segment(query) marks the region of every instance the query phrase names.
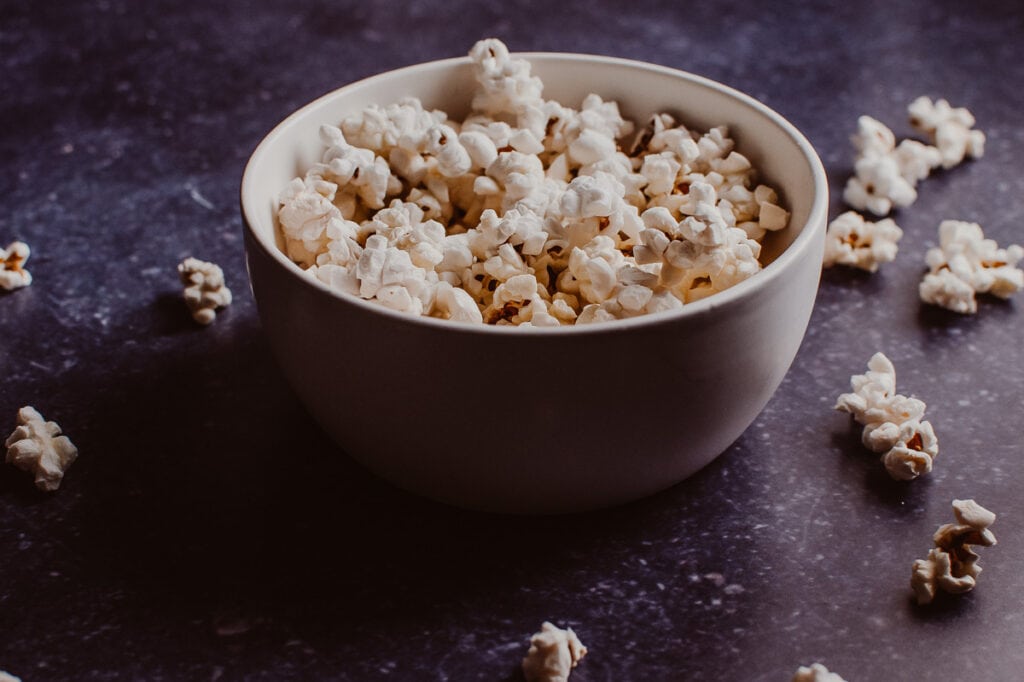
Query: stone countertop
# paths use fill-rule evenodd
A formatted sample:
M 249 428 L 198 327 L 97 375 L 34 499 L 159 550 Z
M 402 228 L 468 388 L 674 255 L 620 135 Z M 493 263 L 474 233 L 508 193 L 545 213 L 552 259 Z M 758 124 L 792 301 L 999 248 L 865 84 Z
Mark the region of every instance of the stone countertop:
M 1024 408 L 1024 300 L 982 303 L 977 316 L 963 317 L 920 305 L 915 291 L 941 219 L 977 220 L 1000 245 L 1024 241 L 1023 16 L 1013 2 L 977 2 L 826 3 L 511 2 L 489 8 L 470 2 L 129 2 L 51 3 L 0 1 L 3 91 L 0 101 L 0 243 L 22 238 L 32 246 L 33 286 L 0 297 L 0 422 L 5 437 L 21 404 L 30 404 L 61 424 L 82 452 L 57 494 L 38 494 L 24 473 L 0 466 L 0 667 L 26 680 L 514 680 L 529 637 L 545 619 L 573 627 L 591 650 L 572 680 L 788 680 L 799 665 L 819 660 L 851 682 L 929 679 L 1018 680 L 1024 661 L 1024 567 L 1021 419 Z M 477 38 L 494 35 L 518 50 L 591 52 L 650 61 L 702 74 L 748 92 L 792 120 L 819 150 L 837 196 L 851 168 L 850 135 L 859 114 L 871 114 L 908 136 L 904 107 L 922 93 L 971 108 L 988 137 L 986 157 L 923 181 L 918 202 L 896 216 L 905 233 L 897 260 L 873 275 L 826 270 L 807 337 L 787 379 L 761 416 L 725 454 L 689 480 L 642 502 L 596 513 L 554 518 L 493 517 L 446 508 L 396 491 L 339 454 L 297 403 L 270 356 L 246 282 L 236 191 L 246 158 L 264 134 L 297 106 L 352 80 L 411 63 L 463 54 Z M 909 484 L 891 481 L 833 401 L 877 349 L 895 360 L 901 391 L 925 399 L 943 449 L 933 474 Z M 935 527 L 952 520 L 950 501 L 971 496 L 997 513 L 998 546 L 982 550 L 984 571 L 976 591 L 923 609 L 913 606 L 908 585 L 911 561 L 926 555 Z M 174 266 L 189 254 L 222 264 L 237 299 L 209 329 L 194 326 L 184 308 Z

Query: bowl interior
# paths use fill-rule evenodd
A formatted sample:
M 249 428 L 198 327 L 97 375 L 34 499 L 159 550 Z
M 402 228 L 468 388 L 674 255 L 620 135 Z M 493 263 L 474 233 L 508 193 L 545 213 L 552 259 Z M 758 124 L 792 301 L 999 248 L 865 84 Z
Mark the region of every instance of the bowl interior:
M 825 176 L 810 143 L 786 120 L 754 99 L 713 81 L 665 67 L 615 58 L 568 54 L 530 53 L 518 55 L 527 58 L 544 84 L 544 96 L 577 109 L 590 92 L 618 102 L 622 114 L 642 126 L 652 113 L 668 112 L 690 128 L 702 131 L 717 125 L 727 125 L 740 150 L 761 171 L 761 179 L 775 187 L 792 215 L 788 228 L 770 235 L 764 244 L 762 262 L 771 263 L 797 240 L 814 212 L 825 210 Z M 298 272 L 302 271 L 283 254 L 276 222 L 277 197 L 286 184 L 320 159 L 323 149 L 317 130 L 321 124 L 338 125 L 344 117 L 358 112 L 371 104 L 387 104 L 409 96 L 418 97 L 427 108 L 442 109 L 454 120 L 461 120 L 468 112 L 475 85 L 471 65 L 466 57 L 417 65 L 375 76 L 329 93 L 291 115 L 267 136 L 250 159 L 242 183 L 242 206 L 248 225 L 260 243 L 286 267 Z

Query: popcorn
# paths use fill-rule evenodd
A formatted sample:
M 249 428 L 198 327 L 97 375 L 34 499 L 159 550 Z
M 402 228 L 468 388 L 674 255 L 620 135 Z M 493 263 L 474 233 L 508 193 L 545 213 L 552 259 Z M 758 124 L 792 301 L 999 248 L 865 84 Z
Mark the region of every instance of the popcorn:
M 941 164 L 941 153 L 937 148 L 912 140 L 907 139 L 902 141 L 892 152 L 903 178 L 912 185 L 928 177 L 933 169 Z
M 944 98 L 934 102 L 925 95 L 914 100 L 908 107 L 910 122 L 914 128 L 928 135 L 937 148 L 940 156 L 941 165 L 947 169 L 957 165 L 963 161 L 965 157 L 980 158 L 984 155 L 985 136 L 982 131 L 974 130 L 975 118 L 966 108 L 953 108 Z
M 969 591 L 973 588 L 982 569 L 978 564 L 978 555 L 969 547 L 973 545 L 990 546 L 996 545 L 996 538 L 988 528 L 996 519 L 996 515 L 971 500 L 954 500 L 952 504 L 957 523 L 942 525 L 933 536 L 935 548 L 931 549 L 926 559 L 915 561 L 912 568 L 911 585 L 919 605 L 931 603 L 939 589 L 954 595 Z
M 855 164 L 855 175 L 849 179 L 843 193 L 843 200 L 857 210 L 867 210 L 880 216 L 886 215 L 896 208 L 904 208 L 912 204 L 918 196 L 913 185 L 904 178 L 897 160 L 891 155 L 859 158 Z
M 810 667 L 800 666 L 794 676 L 792 682 L 845 682 L 845 680 L 837 674 L 830 672 L 826 667 L 819 663 L 813 663 Z
M 939 227 L 939 246 L 928 250 L 926 260 L 929 270 L 918 287 L 921 301 L 943 307 L 961 314 L 972 314 L 977 312 L 976 294 L 990 294 L 1005 299 L 1024 288 L 1024 271 L 1015 266 L 1024 256 L 1024 249 L 1019 244 L 1000 249 L 992 239 L 985 239 L 982 229 L 978 224 L 952 220 L 942 221 Z
M 445 319 L 501 325 L 555 326 L 618 319 L 676 309 L 735 284 L 761 270 L 759 241 L 768 231 L 784 229 L 790 217 L 773 188 L 755 183 L 756 168 L 739 152 L 724 125 L 702 133 L 688 130 L 666 114 L 655 114 L 630 146 L 635 125 L 622 117 L 618 104 L 590 93 L 577 110 L 542 98 L 542 84 L 525 60 L 513 57 L 499 40 L 483 40 L 471 48 L 470 59 L 478 84 L 468 117 L 458 123 L 412 99 L 367 108 L 319 131 L 325 149 L 322 158 L 280 192 L 278 216 L 286 254 L 313 278 L 331 288 L 399 311 Z
M 864 425 L 861 442 L 875 453 L 884 453 L 881 459 L 889 475 L 896 480 L 911 480 L 931 471 L 933 462 L 938 453 L 938 444 L 932 425 L 923 419 L 926 406 L 921 400 L 895 394 L 895 369 L 891 362 L 883 353 L 878 352 L 868 361 L 868 373 L 851 376 L 852 393 L 842 394 L 837 401 L 835 408 L 849 412 L 855 420 Z
M 23 267 L 30 255 L 30 247 L 23 242 L 14 241 L 5 249 L 0 249 L 0 288 L 10 291 L 31 285 L 32 275 Z
M 853 211 L 849 211 L 840 215 L 828 225 L 825 246 L 823 265 L 829 267 L 839 264 L 853 266 L 869 272 L 875 272 L 881 263 L 894 261 L 898 249 L 897 243 L 904 234 L 892 219 L 885 219 L 875 223 L 866 220 L 859 214 Z
M 549 622 L 544 622 L 540 631 L 531 637 L 529 651 L 521 663 L 526 682 L 566 682 L 572 670 L 587 653 L 587 649 L 578 638 L 571 628 L 561 630 Z
M 194 320 L 203 325 L 209 325 L 216 317 L 216 309 L 228 306 L 232 301 L 232 293 L 225 284 L 222 269 L 215 264 L 190 257 L 178 265 L 179 278 L 184 286 L 184 298 Z
M 542 101 L 541 94 L 543 86 L 539 78 L 532 76 L 530 64 L 526 60 L 511 58 L 507 48 L 500 40 L 488 39 L 477 42 L 469 52 L 480 88 L 473 98 L 473 110 L 493 115 L 508 113 L 515 114 L 528 105 L 539 105 Z
M 855 162 L 855 175 L 848 180 L 843 197 L 847 204 L 859 210 L 867 210 L 880 216 L 886 215 L 895 208 L 905 208 L 916 200 L 916 183 L 930 175 L 930 170 L 939 165 L 941 158 L 939 150 L 912 140 L 904 140 L 897 147 L 894 133 L 884 124 L 869 116 L 861 116 L 858 120 L 858 132 L 850 138 L 858 153 Z
M 45 421 L 39 412 L 29 405 L 20 409 L 17 416 L 17 427 L 4 443 L 7 449 L 6 462 L 35 475 L 35 485 L 40 491 L 51 492 L 58 489 L 65 472 L 77 458 L 78 450 L 66 436 L 61 435 L 61 429 L 55 422 Z

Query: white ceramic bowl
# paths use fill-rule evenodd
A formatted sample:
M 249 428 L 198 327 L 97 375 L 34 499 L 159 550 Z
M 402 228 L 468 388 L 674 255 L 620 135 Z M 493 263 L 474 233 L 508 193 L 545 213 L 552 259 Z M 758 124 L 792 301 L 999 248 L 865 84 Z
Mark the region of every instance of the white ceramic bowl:
M 459 120 L 466 115 L 474 84 L 468 58 L 425 63 L 372 77 L 327 94 L 288 117 L 261 142 L 246 167 L 241 188 L 248 270 L 266 334 L 287 378 L 313 417 L 351 457 L 398 486 L 453 505 L 503 512 L 540 513 L 585 510 L 630 501 L 666 488 L 706 465 L 740 436 L 766 404 L 792 363 L 808 323 L 819 279 L 827 211 L 827 183 L 820 161 L 808 141 L 781 116 L 744 94 L 698 76 L 645 63 L 589 55 L 523 53 L 543 81 L 545 97 L 576 107 L 589 92 L 618 101 L 624 116 L 641 124 L 653 112 L 670 111 L 690 127 L 701 129 L 727 123 L 741 150 L 779 191 L 792 216 L 789 226 L 765 246 L 771 261 L 762 272 L 728 290 L 675 311 L 608 323 L 551 329 L 499 328 L 404 315 L 333 291 L 304 274 L 279 248 L 275 221 L 276 197 L 287 183 L 318 159 L 322 149 L 317 130 L 373 103 L 385 104 L 411 95 Z

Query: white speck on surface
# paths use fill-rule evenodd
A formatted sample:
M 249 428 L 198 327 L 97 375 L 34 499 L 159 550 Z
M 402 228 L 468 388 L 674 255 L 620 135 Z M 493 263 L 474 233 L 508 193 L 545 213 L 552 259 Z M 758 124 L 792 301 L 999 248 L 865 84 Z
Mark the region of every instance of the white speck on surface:
M 199 205 L 208 210 L 215 210 L 215 205 L 202 195 L 197 188 L 186 184 L 186 187 L 192 200 Z

